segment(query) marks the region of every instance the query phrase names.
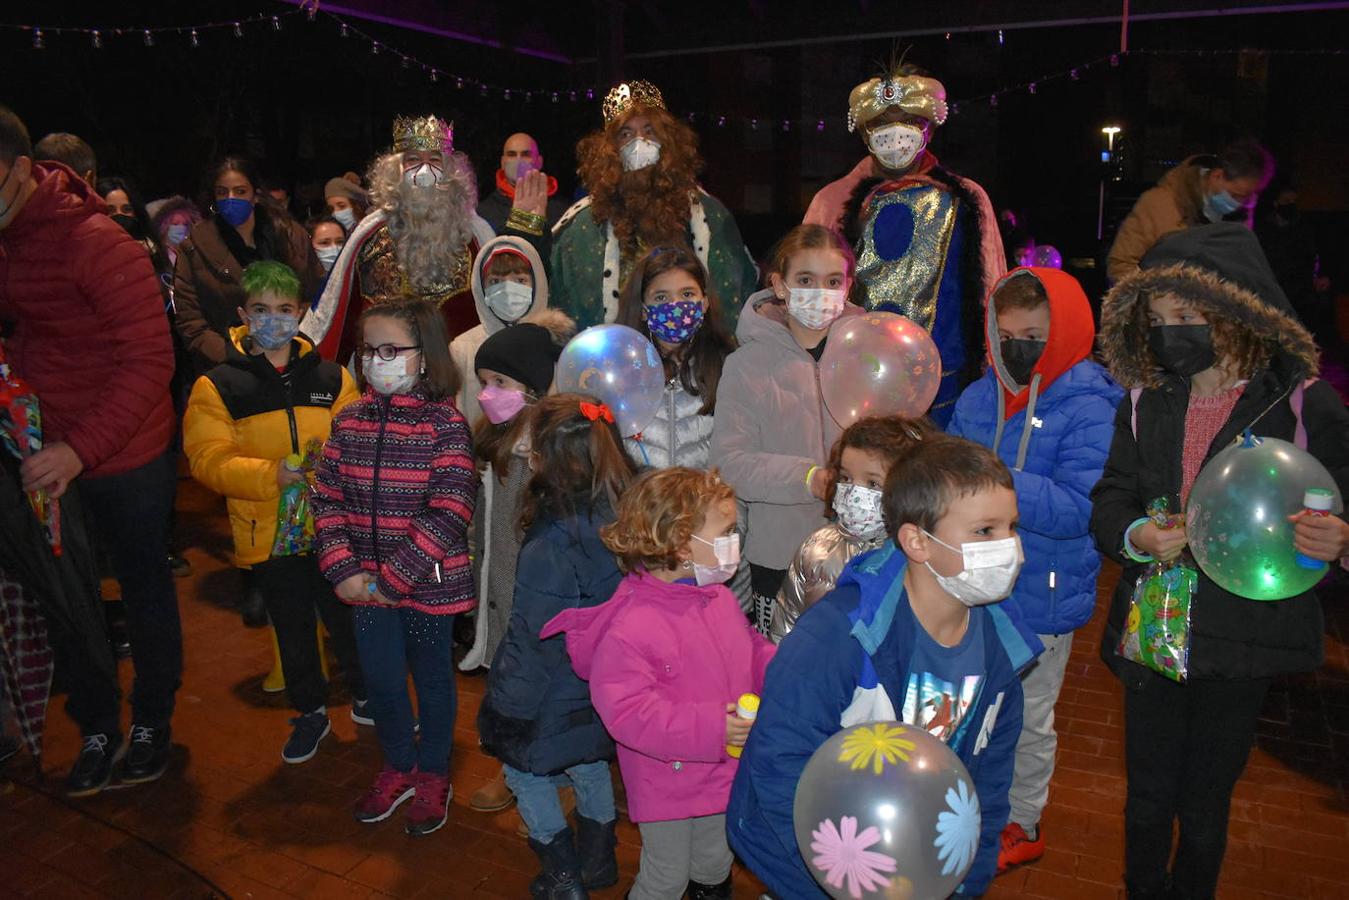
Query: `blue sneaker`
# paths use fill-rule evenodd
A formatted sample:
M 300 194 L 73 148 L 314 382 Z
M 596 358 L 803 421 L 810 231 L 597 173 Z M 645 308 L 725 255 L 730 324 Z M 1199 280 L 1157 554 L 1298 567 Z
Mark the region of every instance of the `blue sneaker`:
M 282 760 L 289 764 L 298 764 L 308 761 L 316 754 L 320 741 L 330 733 L 332 727 L 325 710 L 297 716 L 289 720 L 294 729 L 282 752 Z

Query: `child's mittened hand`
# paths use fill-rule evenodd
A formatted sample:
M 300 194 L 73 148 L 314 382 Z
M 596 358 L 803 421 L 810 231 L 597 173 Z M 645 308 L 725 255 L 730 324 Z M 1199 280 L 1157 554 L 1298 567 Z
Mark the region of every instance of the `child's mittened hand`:
M 731 703 L 726 706 L 727 713 L 726 734 L 725 743 L 732 746 L 744 746 L 753 724 L 752 720 L 740 718 L 736 713 L 736 704 Z
M 352 603 L 369 599 L 370 595 L 367 585 L 371 580 L 367 573 L 362 572 L 345 579 L 334 588 L 338 597 L 345 602 Z
M 1154 523 L 1149 522 L 1140 526 L 1131 533 L 1130 538 L 1134 546 L 1162 562 L 1169 562 L 1177 558 L 1188 542 L 1184 527 L 1165 529 L 1158 528 Z
M 1288 517 L 1289 521 L 1295 523 L 1294 542 L 1296 549 L 1307 557 L 1327 562 L 1332 562 L 1349 554 L 1349 523 L 1338 517 L 1330 515 L 1318 516 L 1309 514 L 1304 510 Z

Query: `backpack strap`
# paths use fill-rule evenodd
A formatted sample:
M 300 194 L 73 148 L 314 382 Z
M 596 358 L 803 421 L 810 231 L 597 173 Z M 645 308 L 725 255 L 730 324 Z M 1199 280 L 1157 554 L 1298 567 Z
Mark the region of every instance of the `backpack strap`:
M 1294 444 L 1300 449 L 1307 450 L 1308 438 L 1303 416 L 1303 406 L 1305 389 L 1318 379 L 1312 378 L 1300 383 L 1293 389 L 1289 397 L 1289 404 L 1295 418 Z
M 1138 406 L 1139 400 L 1143 391 L 1142 387 L 1135 387 L 1129 391 L 1131 406 L 1131 430 L 1136 441 L 1138 433 Z

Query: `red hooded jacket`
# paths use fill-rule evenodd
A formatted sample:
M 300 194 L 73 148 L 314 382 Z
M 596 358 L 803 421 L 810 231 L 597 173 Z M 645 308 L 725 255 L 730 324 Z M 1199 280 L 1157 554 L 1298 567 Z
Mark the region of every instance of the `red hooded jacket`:
M 166 450 L 175 424 L 168 386 L 174 369 L 174 355 L 158 279 L 144 247 L 103 213 L 104 202 L 79 176 L 60 163 L 44 162 L 33 166 L 38 188 L 0 236 L 0 321 L 14 324 L 14 334 L 5 344 L 11 366 L 36 390 L 42 409 L 44 442 L 67 442 L 85 465 L 84 478 L 123 473 L 150 462 Z

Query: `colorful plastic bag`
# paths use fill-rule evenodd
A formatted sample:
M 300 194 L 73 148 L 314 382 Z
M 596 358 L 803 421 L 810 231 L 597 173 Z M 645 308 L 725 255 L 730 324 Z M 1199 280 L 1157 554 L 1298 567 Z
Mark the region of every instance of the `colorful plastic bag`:
M 1177 559 L 1169 563 L 1157 561 L 1150 563 L 1135 585 L 1123 633 L 1116 651 L 1122 657 L 1138 663 L 1172 680 L 1183 682 L 1187 676 L 1190 635 L 1190 615 L 1198 582 L 1197 569 L 1186 551 Z M 1180 527 L 1185 523 L 1183 515 L 1169 513 L 1167 500 L 1159 499 L 1148 506 L 1149 518 L 1161 529 Z
M 0 344 L 0 441 L 13 456 L 23 461 L 43 448 L 41 408 L 36 393 L 10 368 Z M 29 504 L 42 527 L 48 543 L 56 557 L 62 555 L 59 503 L 50 498 L 46 490 L 26 491 Z
M 322 451 L 322 443 L 312 439 L 307 445 L 304 455 L 290 454 L 282 464 L 292 470 L 304 474 L 303 478 L 287 486 L 282 490 L 279 502 L 276 535 L 271 552 L 272 557 L 302 555 L 313 551 L 315 529 L 311 502 L 313 471 Z

